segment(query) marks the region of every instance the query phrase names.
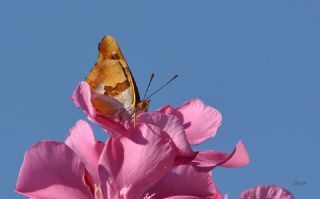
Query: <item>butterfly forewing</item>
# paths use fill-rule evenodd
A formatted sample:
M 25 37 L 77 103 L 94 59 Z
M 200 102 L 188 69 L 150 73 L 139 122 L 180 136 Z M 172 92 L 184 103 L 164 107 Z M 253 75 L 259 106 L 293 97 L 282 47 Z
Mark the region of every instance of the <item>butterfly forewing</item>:
M 105 36 L 99 44 L 99 55 L 96 63 L 91 70 L 86 80 L 92 91 L 96 93 L 96 94 L 92 100 L 93 104 L 98 111 L 99 112 L 109 116 L 114 114 L 130 116 L 136 111 L 143 110 L 139 107 L 144 107 L 143 109 L 146 110 L 148 106 L 148 103 L 144 101 L 140 101 L 139 94 L 134 79 L 118 45 L 112 36 Z

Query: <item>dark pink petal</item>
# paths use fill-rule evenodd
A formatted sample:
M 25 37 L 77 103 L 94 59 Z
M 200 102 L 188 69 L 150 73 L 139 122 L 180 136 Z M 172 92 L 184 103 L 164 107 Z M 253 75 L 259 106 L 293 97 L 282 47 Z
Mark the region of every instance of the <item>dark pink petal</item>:
M 239 199 L 294 199 L 293 195 L 288 191 L 278 186 L 274 185 L 270 185 L 266 186 L 257 186 L 247 190 L 242 193 L 241 194 L 238 198 Z
M 163 113 L 175 115 L 182 120 L 185 129 L 186 135 L 188 140 L 191 145 L 195 145 L 199 144 L 208 139 L 215 136 L 217 130 L 221 124 L 222 117 L 220 113 L 215 109 L 211 107 L 206 105 L 199 99 L 194 99 L 190 101 L 179 107 L 174 110 L 171 106 L 166 106 L 158 110 L 158 111 Z
M 88 123 L 82 120 L 79 120 L 76 124 L 70 131 L 69 135 L 65 141 L 66 145 L 70 147 L 78 156 L 83 163 L 84 163 L 86 168 L 90 174 L 96 184 L 100 184 L 100 180 L 98 172 L 98 164 L 99 158 L 104 146 L 104 143 L 96 141 L 92 130 Z
M 111 136 L 117 136 L 120 134 L 124 133 L 125 130 L 123 126 L 109 118 L 98 114 L 93 106 L 91 99 L 92 97 L 90 86 L 85 81 L 81 81 L 75 90 L 72 96 L 72 99 L 74 103 L 78 108 L 83 109 L 89 120 L 98 124 L 99 125 L 108 132 L 109 132 Z
M 16 191 L 21 194 L 32 198 L 61 199 L 69 199 L 73 198 L 82 199 L 87 199 L 94 198 L 89 188 L 86 184 L 84 177 L 85 173 L 85 167 L 76 154 L 67 146 L 65 144 L 53 141 L 46 141 L 44 142 L 39 142 L 30 147 L 25 154 L 24 160 L 19 175 L 16 187 Z
M 167 115 L 174 115 L 178 117 L 182 122 L 183 120 L 182 114 L 173 107 L 169 105 L 165 105 L 167 106 L 164 106 L 158 109 L 157 111 L 163 113 Z
M 143 124 L 139 123 L 134 129 L 128 129 L 127 136 L 112 138 L 108 140 L 102 153 L 100 160 L 99 173 L 102 180 L 104 182 L 109 186 L 109 197 L 112 198 L 141 198 L 143 193 L 171 169 L 175 155 L 175 147 L 169 136 L 159 128 L 150 124 Z
M 156 126 L 166 132 L 171 138 L 176 146 L 178 150 L 177 156 L 192 156 L 193 152 L 190 145 L 187 140 L 182 123 L 181 122 L 176 116 L 172 115 L 166 115 L 162 113 L 157 112 L 153 112 L 151 113 L 143 113 L 139 114 L 137 118 L 137 122 L 152 124 Z
M 181 165 L 175 167 L 157 183 L 145 192 L 150 195 L 154 194 L 154 197 L 151 199 L 174 198 L 207 198 L 216 199 L 221 198 L 221 194 L 219 192 L 216 188 L 212 179 L 210 172 L 203 172 L 199 170 L 194 165 L 189 164 Z
M 241 141 L 239 141 L 236 146 L 232 153 L 230 154 L 219 152 L 213 150 L 203 151 L 198 152 L 196 156 L 193 161 L 195 163 L 200 167 L 212 169 L 217 166 L 219 166 L 231 168 L 235 168 L 244 166 L 248 164 L 250 160 L 246 149 L 244 145 Z

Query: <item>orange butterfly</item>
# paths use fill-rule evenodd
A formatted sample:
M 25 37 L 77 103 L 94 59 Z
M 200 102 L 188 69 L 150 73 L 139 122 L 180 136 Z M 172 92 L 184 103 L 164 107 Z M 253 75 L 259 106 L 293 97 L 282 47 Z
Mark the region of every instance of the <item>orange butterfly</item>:
M 150 101 L 151 100 L 140 100 L 139 92 L 134 79 L 122 53 L 117 43 L 113 37 L 108 35 L 103 38 L 99 45 L 99 53 L 97 62 L 92 68 L 86 79 L 86 81 L 89 85 L 93 94 L 92 97 L 92 102 L 97 111 L 101 114 L 111 117 L 121 119 L 119 120 L 127 119 L 139 112 L 147 111 Z

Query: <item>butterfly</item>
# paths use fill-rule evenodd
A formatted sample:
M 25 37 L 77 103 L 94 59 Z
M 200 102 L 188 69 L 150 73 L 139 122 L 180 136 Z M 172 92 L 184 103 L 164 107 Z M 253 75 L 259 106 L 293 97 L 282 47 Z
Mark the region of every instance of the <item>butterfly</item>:
M 97 61 L 90 71 L 86 79 L 86 81 L 89 85 L 92 92 L 92 103 L 98 113 L 115 119 L 124 120 L 129 118 L 138 113 L 147 111 L 149 106 L 150 100 L 145 99 L 141 100 L 134 78 L 122 53 L 119 46 L 113 37 L 107 34 L 101 41 L 98 48 L 99 52 Z

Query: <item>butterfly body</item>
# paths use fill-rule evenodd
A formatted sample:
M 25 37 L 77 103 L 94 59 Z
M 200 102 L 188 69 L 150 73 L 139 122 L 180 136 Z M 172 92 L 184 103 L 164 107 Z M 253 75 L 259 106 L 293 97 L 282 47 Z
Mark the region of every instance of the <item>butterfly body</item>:
M 92 103 L 98 112 L 109 117 L 121 119 L 128 119 L 135 113 L 147 111 L 149 104 L 149 100 L 140 100 L 139 93 L 135 81 L 118 45 L 112 36 L 105 36 L 99 44 L 99 54 L 97 62 L 92 68 L 86 79 L 86 81 L 89 85 L 93 94 L 92 97 Z

